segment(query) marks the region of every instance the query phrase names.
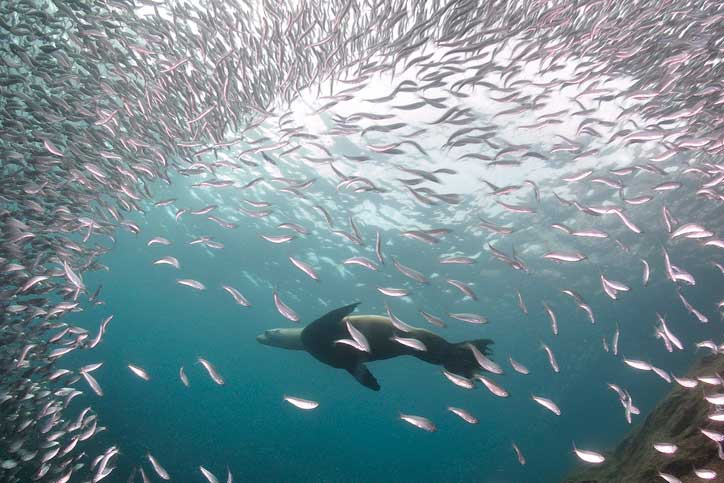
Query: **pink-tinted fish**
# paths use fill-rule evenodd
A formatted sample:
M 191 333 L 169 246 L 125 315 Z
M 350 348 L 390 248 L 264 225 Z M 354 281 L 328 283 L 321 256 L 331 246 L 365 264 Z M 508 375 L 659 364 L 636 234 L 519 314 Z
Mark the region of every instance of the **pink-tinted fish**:
M 448 279 L 446 282 L 459 290 L 463 294 L 468 297 L 474 300 L 478 300 L 477 296 L 469 286 L 469 285 L 461 281 L 452 279 Z
M 549 363 L 551 367 L 556 373 L 560 372 L 560 370 L 557 361 L 553 352 L 551 348 L 547 345 L 543 343 L 541 343 L 542 348 L 544 349 L 548 357 Z
M 293 235 L 284 235 L 276 236 L 264 235 L 260 235 L 261 238 L 269 242 L 276 244 L 280 244 L 288 242 L 297 238 Z
M 247 307 L 251 306 L 250 302 L 235 288 L 227 285 L 222 285 L 222 288 L 228 293 L 229 293 L 237 304 Z
M 392 297 L 403 297 L 409 295 L 409 290 L 405 289 L 385 287 L 377 287 L 377 291 L 385 295 Z
M 275 288 L 273 291 L 273 299 L 276 307 L 279 313 L 283 316 L 289 320 L 293 322 L 299 322 L 300 318 L 296 312 L 284 303 L 282 301 Z
M 544 301 L 543 304 L 544 308 L 548 315 L 551 323 L 551 328 L 554 335 L 558 335 L 558 327 L 557 318 L 555 314 L 548 304 Z
M 448 406 L 447 409 L 451 412 L 459 417 L 466 422 L 470 424 L 476 424 L 479 422 L 478 419 L 466 410 L 456 407 Z
M 314 280 L 319 281 L 319 277 L 315 270 L 308 264 L 290 256 L 289 259 L 292 264 L 307 275 Z
M 519 448 L 516 443 L 512 442 L 512 447 L 515 453 L 517 458 L 520 465 L 525 465 L 526 461 L 524 456 Z
M 442 319 L 424 311 L 420 310 L 419 313 L 425 318 L 427 322 L 438 327 L 445 328 L 446 326 L 445 322 Z
M 142 368 L 138 366 L 132 364 L 128 364 L 128 368 L 132 371 L 131 372 L 140 378 L 146 381 L 150 381 L 150 376 L 145 369 Z
M 361 256 L 353 257 L 347 259 L 342 263 L 345 265 L 357 265 L 362 266 L 370 270 L 374 271 L 378 271 L 378 267 L 375 263 L 370 260 L 366 258 Z
M 481 381 L 491 393 L 499 397 L 505 398 L 509 397 L 509 393 L 503 388 L 488 378 L 480 374 L 475 374 L 475 379 Z
M 437 431 L 437 428 L 433 422 L 425 417 L 406 414 L 400 413 L 399 416 L 400 419 L 418 428 L 428 432 L 433 432 Z
M 192 279 L 177 279 L 176 282 L 181 285 L 187 286 L 195 289 L 201 291 L 205 290 L 205 285 L 200 282 L 197 281 Z
M 561 410 L 552 400 L 545 398 L 539 396 L 531 395 L 532 400 L 539 404 L 553 413 L 559 416 L 561 415 Z
M 578 262 L 586 260 L 586 256 L 580 253 L 574 252 L 569 253 L 557 252 L 548 252 L 542 257 L 556 262 Z
M 214 366 L 207 360 L 201 357 L 197 357 L 197 361 L 204 367 L 208 374 L 215 383 L 219 385 L 224 385 L 225 382 Z
M 175 257 L 169 256 L 168 256 L 157 260 L 152 263 L 158 265 L 164 264 L 172 266 L 177 269 L 180 269 L 180 265 L 179 261 Z

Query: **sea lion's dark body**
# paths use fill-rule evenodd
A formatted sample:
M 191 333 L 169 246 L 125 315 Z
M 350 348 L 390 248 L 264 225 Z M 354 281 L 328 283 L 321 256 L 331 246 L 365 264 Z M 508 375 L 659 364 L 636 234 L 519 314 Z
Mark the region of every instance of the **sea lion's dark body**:
M 308 325 L 301 331 L 301 339 L 304 349 L 321 362 L 333 367 L 347 370 L 362 384 L 374 390 L 379 390 L 380 386 L 364 364 L 371 361 L 383 360 L 405 355 L 410 355 L 429 363 L 443 366 L 449 371 L 465 377 L 472 377 L 479 367 L 470 348 L 463 343 L 454 344 L 427 330 L 414 328 L 410 331 L 401 331 L 394 326 L 389 318 L 375 315 L 350 315 L 358 304 L 353 304 L 332 311 Z M 366 352 L 336 341 L 351 338 L 345 320 L 349 320 L 354 327 L 363 334 L 369 343 L 370 351 Z M 417 350 L 392 339 L 393 336 L 416 339 L 425 345 L 426 351 Z M 489 353 L 488 346 L 494 342 L 488 338 L 469 342 L 474 345 L 484 354 Z
M 361 361 L 365 362 L 388 359 L 404 355 L 412 355 L 434 364 L 441 364 L 450 344 L 443 338 L 429 331 L 417 328 L 408 332 L 403 332 L 395 328 L 387 317 L 372 315 L 357 315 L 345 317 L 326 329 L 323 337 L 305 337 L 306 329 L 302 333 L 302 340 L 308 352 L 320 361 L 337 368 L 346 368 L 350 366 L 350 361 Z M 365 336 L 370 346 L 370 352 L 360 351 L 348 345 L 333 342 L 350 337 L 346 325 L 345 320 L 349 320 L 351 324 Z M 417 339 L 426 345 L 427 351 L 419 351 L 393 340 L 392 336 Z

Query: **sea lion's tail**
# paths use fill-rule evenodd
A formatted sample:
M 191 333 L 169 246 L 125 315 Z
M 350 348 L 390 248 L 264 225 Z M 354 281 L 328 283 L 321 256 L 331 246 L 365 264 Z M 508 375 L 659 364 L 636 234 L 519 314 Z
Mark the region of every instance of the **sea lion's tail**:
M 494 344 L 494 341 L 490 339 L 479 339 L 475 340 L 450 344 L 446 359 L 443 365 L 450 372 L 471 379 L 480 368 L 471 349 L 467 346 L 470 344 L 474 346 L 484 355 L 492 354 L 492 349 L 490 345 Z

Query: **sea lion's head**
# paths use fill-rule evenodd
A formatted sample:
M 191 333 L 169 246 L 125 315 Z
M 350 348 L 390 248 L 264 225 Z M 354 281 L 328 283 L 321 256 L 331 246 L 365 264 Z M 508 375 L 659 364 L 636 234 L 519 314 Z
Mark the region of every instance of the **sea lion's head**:
M 267 330 L 257 336 L 257 340 L 260 344 L 292 350 L 302 350 L 304 349 L 301 338 L 302 328 L 277 328 Z

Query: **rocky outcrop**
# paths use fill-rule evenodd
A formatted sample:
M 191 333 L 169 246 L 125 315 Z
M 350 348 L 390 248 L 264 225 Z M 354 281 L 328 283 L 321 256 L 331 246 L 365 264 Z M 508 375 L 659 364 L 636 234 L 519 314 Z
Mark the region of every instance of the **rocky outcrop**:
M 705 468 L 717 471 L 718 477 L 713 481 L 724 481 L 724 461 L 720 458 L 717 444 L 700 432 L 700 428 L 711 429 L 720 433 L 724 432 L 724 422 L 709 421 L 708 416 L 714 409 L 703 397 L 704 393 L 724 392 L 721 386 L 706 386 L 701 383 L 695 389 L 686 389 L 676 384 L 669 394 L 659 403 L 642 424 L 634 429 L 607 458 L 606 462 L 597 467 L 577 467 L 564 482 L 569 483 L 633 483 L 664 482 L 658 472 L 669 473 L 684 482 L 699 482 L 704 481 L 694 474 L 694 469 Z M 724 373 L 724 355 L 705 357 L 697 363 L 686 377 L 694 378 L 700 376 Z M 666 442 L 676 444 L 678 449 L 674 455 L 664 455 L 653 449 L 653 443 Z

